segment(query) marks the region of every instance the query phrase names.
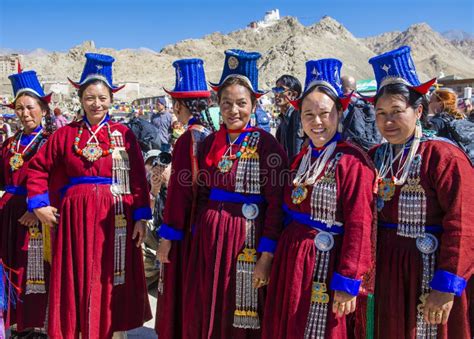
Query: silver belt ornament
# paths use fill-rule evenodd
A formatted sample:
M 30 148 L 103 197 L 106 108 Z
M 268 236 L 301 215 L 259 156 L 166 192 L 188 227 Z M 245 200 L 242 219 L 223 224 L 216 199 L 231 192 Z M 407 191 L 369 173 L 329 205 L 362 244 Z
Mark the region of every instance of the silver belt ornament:
M 243 204 L 242 209 L 242 213 L 245 218 L 249 220 L 253 220 L 257 218 L 259 214 L 259 208 L 257 204 Z
M 318 250 L 324 252 L 330 251 L 333 248 L 334 244 L 334 238 L 332 234 L 328 232 L 322 231 L 320 231 L 316 236 L 314 240 L 315 245 Z

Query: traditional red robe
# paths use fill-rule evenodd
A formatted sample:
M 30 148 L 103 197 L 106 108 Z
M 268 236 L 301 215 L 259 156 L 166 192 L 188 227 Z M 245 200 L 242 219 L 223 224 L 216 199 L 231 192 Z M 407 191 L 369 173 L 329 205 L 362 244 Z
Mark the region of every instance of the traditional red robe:
M 184 308 L 183 332 L 185 338 L 252 338 L 260 336 L 261 331 L 241 329 L 233 327 L 233 321 L 236 304 L 236 269 L 237 257 L 244 247 L 246 232 L 246 220 L 242 214 L 242 203 L 234 203 L 209 200 L 210 189 L 220 189 L 230 192 L 235 192 L 236 173 L 238 161 L 234 161 L 232 168 L 228 173 L 220 173 L 216 166 L 207 164 L 206 158 L 218 133 L 213 133 L 203 142 L 200 157 L 200 166 L 198 204 L 195 227 L 187 269 L 187 274 L 184 298 Z M 259 205 L 260 211 L 255 223 L 256 227 L 256 243 L 259 247 L 265 240 L 276 241 L 281 231 L 283 214 L 281 210 L 283 182 L 278 175 L 287 167 L 287 157 L 283 150 L 271 134 L 259 129 L 260 135 L 258 146 L 261 192 L 266 202 Z M 258 310 L 261 322 L 264 303 L 263 290 L 259 292 Z M 234 144 L 231 149 L 234 155 L 239 149 L 240 145 Z
M 364 331 L 364 319 L 357 319 L 355 324 L 353 314 L 349 325 L 346 316 L 337 319 L 332 311 L 333 293 L 330 288 L 333 277 L 336 272 L 346 280 L 364 280 L 362 288 L 370 285 L 369 277 L 374 266 L 374 242 L 375 238 L 374 213 L 374 194 L 375 172 L 372 162 L 360 149 L 346 142 L 339 142 L 330 160 L 334 158 L 339 151 L 343 154 L 336 168 L 335 176 L 337 191 L 336 221 L 342 223 L 343 234 L 334 235 L 335 246 L 331 249 L 326 284 L 328 289 L 329 299 L 325 334 L 325 338 L 344 338 L 362 335 L 365 339 Z M 304 338 L 306 324 L 310 307 L 315 260 L 317 251 L 314 240 L 319 231 L 293 219 L 286 227 L 280 238 L 273 264 L 265 310 L 263 338 Z M 292 183 L 302 157 L 298 156 L 292 166 L 291 181 L 285 186 L 284 203 L 290 210 L 311 215 L 311 207 L 310 203 L 313 187 L 309 185 L 306 199 L 300 204 L 293 204 L 291 196 L 294 187 Z M 357 297 L 357 307 L 366 302 L 366 295 Z M 307 152 L 305 147 L 301 152 Z M 336 229 L 341 226 L 331 226 Z
M 439 247 L 436 253 L 437 261 L 434 275 L 446 272 L 456 276 L 451 279 L 469 279 L 473 272 L 474 254 L 474 228 L 472 227 L 474 218 L 474 171 L 466 156 L 455 146 L 442 140 L 429 140 L 421 143 L 418 152 L 423 157 L 420 171 L 421 185 L 425 191 L 427 203 L 426 226 L 442 225 L 442 234 L 435 234 L 439 240 Z M 377 246 L 376 303 L 376 338 L 415 338 L 417 307 L 421 290 L 422 266 L 421 254 L 417 248 L 415 239 L 396 235 L 398 230 L 379 227 Z M 438 326 L 438 338 L 471 338 L 469 323 L 468 300 L 465 289 L 459 296 L 455 296 L 454 303 L 447 325 Z M 397 186 L 394 195 L 390 201 L 386 201 L 378 217 L 380 223 L 389 223 L 398 224 L 398 204 L 401 187 Z M 371 150 L 370 155 L 374 156 L 376 150 Z M 462 292 L 453 290 L 452 293 Z
M 17 286 L 21 287 L 22 292 L 18 295 L 18 299 L 15 307 L 10 306 L 10 324 L 17 324 L 17 330 L 22 331 L 31 328 L 44 328 L 47 304 L 47 293 L 41 294 L 25 294 L 26 288 L 26 279 L 28 260 L 28 253 L 29 235 L 28 228 L 22 225 L 17 221 L 27 212 L 26 191 L 26 185 L 28 168 L 32 159 L 35 155 L 37 150 L 31 155 L 25 157 L 23 166 L 16 171 L 12 171 L 9 162 L 13 155 L 9 149 L 10 144 L 17 138 L 17 134 L 5 141 L 0 153 L 0 162 L 1 166 L 0 175 L 0 189 L 5 190 L 6 186 L 14 187 L 18 190 L 24 190 L 24 192 L 6 192 L 0 200 L 0 256 L 6 265 L 15 270 L 19 271 L 19 281 L 13 281 Z M 45 263 L 44 269 L 46 284 L 46 289 L 49 285 L 49 264 Z M 18 152 L 23 153 L 27 142 L 21 143 Z M 4 318 L 8 320 L 7 313 Z
M 191 237 L 191 219 L 195 208 L 197 185 L 193 177 L 197 175 L 198 167 L 198 161 L 197 154 L 198 146 L 209 132 L 200 125 L 192 125 L 177 141 L 173 149 L 172 170 L 167 192 L 163 224 L 160 229 L 160 236 L 173 242 L 169 256 L 170 264 L 164 264 L 163 295 L 158 294 L 157 312 L 155 329 L 160 338 L 182 338 L 182 321 L 183 303 L 183 295 L 185 272 Z
M 49 322 L 48 335 L 53 338 L 74 338 L 81 332 L 82 338 L 108 338 L 116 331 L 125 331 L 140 326 L 151 317 L 144 274 L 143 259 L 141 248 L 137 248 L 132 236 L 134 221 L 151 217 L 148 188 L 143 160 L 139 146 L 133 133 L 123 125 L 109 121 L 112 133 L 116 130 L 121 131 L 131 167 L 129 174 L 131 194 L 122 195 L 124 210 L 127 222 L 127 236 L 125 256 L 125 284 L 113 286 L 114 270 L 114 239 L 115 229 L 114 200 L 110 190 L 110 185 L 85 183 L 71 186 L 63 191 L 59 212 L 60 216 L 54 252 L 59 254 L 54 256 L 51 274 L 51 289 L 49 301 Z M 73 152 L 73 144 L 78 132 L 81 122 L 73 122 L 57 131 L 40 151 L 30 166 L 28 182 L 29 208 L 36 208 L 50 204 L 43 195 L 47 192 L 47 183 L 53 169 L 64 173 L 69 179 L 81 177 L 112 177 L 112 155 L 102 157 L 93 163 Z M 104 127 L 96 134 L 103 150 L 110 149 L 108 130 Z M 85 127 L 78 146 L 83 150 L 91 134 Z M 99 126 L 92 126 L 94 132 Z

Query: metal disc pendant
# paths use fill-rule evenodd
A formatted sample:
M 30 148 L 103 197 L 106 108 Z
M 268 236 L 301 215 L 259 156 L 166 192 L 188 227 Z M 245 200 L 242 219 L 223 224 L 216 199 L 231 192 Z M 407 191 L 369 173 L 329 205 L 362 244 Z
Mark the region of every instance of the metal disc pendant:
M 119 196 L 117 195 L 123 194 L 121 187 L 119 184 L 111 184 L 110 187 L 111 193 L 115 196 Z
M 320 231 L 316 236 L 314 240 L 315 245 L 317 249 L 323 252 L 325 252 L 329 251 L 333 248 L 334 244 L 334 238 L 332 234 L 328 232 L 322 231 Z
M 418 249 L 418 250 L 424 254 L 430 254 L 434 253 L 437 249 L 439 243 L 437 238 L 433 235 L 429 233 L 424 233 L 426 234 L 422 237 L 418 237 L 416 240 L 416 245 Z
M 300 185 L 297 186 L 296 185 L 292 191 L 292 192 L 291 196 L 293 204 L 300 204 L 306 199 L 308 192 L 308 188 L 307 190 L 306 186 Z
M 9 163 L 11 167 L 12 171 L 15 171 L 22 167 L 24 163 L 24 161 L 21 153 L 14 153 L 14 155 L 10 158 Z
M 82 151 L 83 156 L 88 160 L 88 161 L 93 162 L 101 158 L 103 153 L 102 149 L 99 145 L 94 143 L 95 144 L 88 144 Z
M 257 205 L 255 204 L 243 204 L 242 209 L 242 213 L 245 218 L 249 220 L 253 220 L 257 218 L 259 214 L 259 209 Z
M 225 173 L 229 172 L 231 170 L 233 163 L 233 161 L 227 158 L 223 158 L 219 161 L 218 166 L 217 166 L 220 172 Z

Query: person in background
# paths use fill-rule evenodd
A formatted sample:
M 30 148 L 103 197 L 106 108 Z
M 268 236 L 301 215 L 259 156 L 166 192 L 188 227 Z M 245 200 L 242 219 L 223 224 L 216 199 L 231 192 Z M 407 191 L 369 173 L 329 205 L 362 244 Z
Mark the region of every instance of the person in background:
M 437 136 L 449 139 L 452 138 L 449 127 L 449 122 L 453 120 L 458 120 L 464 118 L 463 114 L 458 111 L 457 102 L 457 95 L 451 88 L 442 88 L 434 90 L 431 95 L 428 108 L 429 108 L 429 112 L 432 116 L 429 122 L 431 129 L 437 132 Z
M 341 77 L 342 89 L 345 96 L 352 96 L 351 102 L 343 115 L 344 117 L 342 123 L 342 139 L 349 141 L 361 147 L 365 152 L 381 142 L 382 138 L 376 126 L 375 119 L 375 111 L 373 105 L 361 97 L 356 91 L 356 81 L 354 77 L 345 75 Z
M 10 125 L 7 123 L 2 115 L 0 115 L 0 150 L 5 140 L 9 138 L 12 134 Z
M 57 108 L 54 108 L 55 121 L 57 128 L 60 128 L 68 124 L 68 120 L 66 118 L 62 113 L 59 107 L 55 107 Z
M 159 132 L 159 138 L 161 142 L 161 151 L 168 152 L 172 151 L 171 150 L 172 128 L 172 124 L 174 120 L 172 113 L 166 109 L 166 101 L 164 97 L 159 97 L 156 103 L 155 111 L 152 115 L 150 120 L 153 125 L 158 128 Z
M 276 80 L 276 86 L 272 90 L 275 96 L 275 103 L 280 113 L 280 122 L 276 132 L 276 138 L 287 154 L 288 158 L 291 160 L 300 150 L 304 141 L 304 133 L 301 124 L 300 114 L 290 102 L 301 95 L 302 88 L 299 80 L 293 76 L 289 75 L 284 75 Z

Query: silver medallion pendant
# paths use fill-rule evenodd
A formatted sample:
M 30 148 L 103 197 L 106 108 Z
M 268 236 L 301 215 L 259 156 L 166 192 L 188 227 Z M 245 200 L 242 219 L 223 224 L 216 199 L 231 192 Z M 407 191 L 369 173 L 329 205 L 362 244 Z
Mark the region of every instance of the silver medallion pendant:
M 434 253 L 437 249 L 439 243 L 437 238 L 433 235 L 429 233 L 425 233 L 425 235 L 416 239 L 416 245 L 419 251 L 424 254 L 430 254 Z
M 316 236 L 314 240 L 315 245 L 318 250 L 323 252 L 327 252 L 331 250 L 333 248 L 334 244 L 334 238 L 332 234 L 328 232 L 322 231 L 320 231 Z
M 242 209 L 242 213 L 245 218 L 249 220 L 253 220 L 257 218 L 259 214 L 259 209 L 257 205 L 255 204 L 243 204 Z
M 115 183 L 114 183 L 110 185 L 110 189 L 111 193 L 115 196 L 117 196 L 124 193 L 120 185 Z

